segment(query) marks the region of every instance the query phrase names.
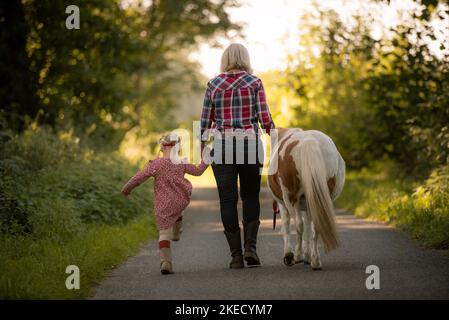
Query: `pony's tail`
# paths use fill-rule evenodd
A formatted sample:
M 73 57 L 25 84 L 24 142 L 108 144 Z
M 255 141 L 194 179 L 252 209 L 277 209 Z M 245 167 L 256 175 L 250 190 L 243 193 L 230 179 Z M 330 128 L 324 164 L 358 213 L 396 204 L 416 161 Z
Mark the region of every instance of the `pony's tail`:
M 298 147 L 299 153 L 297 158 L 299 161 L 299 169 L 301 177 L 301 183 L 304 189 L 307 207 L 307 209 L 312 218 L 315 230 L 321 238 L 326 252 L 336 249 L 339 245 L 336 229 L 334 209 L 327 182 L 326 175 L 326 170 L 322 153 L 319 146 L 319 142 L 311 137 L 302 141 Z

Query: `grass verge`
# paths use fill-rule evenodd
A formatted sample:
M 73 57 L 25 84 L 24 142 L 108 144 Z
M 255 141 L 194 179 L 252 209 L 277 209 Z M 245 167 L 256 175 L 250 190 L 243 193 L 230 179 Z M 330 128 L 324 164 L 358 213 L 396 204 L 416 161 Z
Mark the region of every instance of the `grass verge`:
M 434 171 L 426 181 L 407 181 L 406 179 L 397 177 L 388 170 L 365 170 L 347 173 L 346 181 L 344 189 L 337 201 L 337 206 L 347 209 L 359 216 L 387 223 L 409 232 L 419 243 L 428 248 L 443 249 L 449 249 L 449 167 L 445 166 Z
M 137 252 L 138 248 L 154 234 L 154 228 L 149 215 L 138 217 L 124 225 L 118 226 L 92 226 L 82 233 L 75 236 L 68 242 L 62 245 L 47 239 L 35 241 L 26 237 L 4 238 L 0 240 L 2 244 L 0 267 L 1 272 L 0 279 L 1 297 L 8 299 L 74 299 L 85 298 L 93 293 L 93 286 L 99 283 L 107 272 L 123 261 L 127 257 Z M 79 267 L 80 273 L 80 290 L 68 290 L 65 285 L 66 279 L 69 275 L 65 273 L 68 265 L 75 265 Z M 20 257 L 16 255 L 21 251 Z

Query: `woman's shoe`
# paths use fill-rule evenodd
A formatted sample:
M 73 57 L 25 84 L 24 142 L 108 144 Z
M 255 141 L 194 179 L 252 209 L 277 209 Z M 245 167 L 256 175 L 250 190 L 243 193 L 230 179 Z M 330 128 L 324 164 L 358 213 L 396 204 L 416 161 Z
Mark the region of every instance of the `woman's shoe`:
M 173 227 L 173 235 L 172 240 L 175 241 L 179 241 L 182 233 L 183 231 L 183 223 L 181 219 L 180 221 L 176 221 Z
M 243 259 L 241 243 L 240 229 L 239 229 L 235 232 L 230 232 L 224 231 L 227 240 L 230 248 L 232 259 L 229 265 L 231 269 L 237 269 L 244 268 L 244 264 Z
M 173 273 L 172 266 L 172 262 L 171 249 L 169 248 L 161 248 L 160 251 L 160 269 L 162 274 L 164 275 Z
M 244 247 L 245 249 L 244 258 L 248 266 L 260 266 L 260 261 L 256 251 L 257 235 L 260 223 L 259 219 L 249 222 L 243 221 L 244 233 Z

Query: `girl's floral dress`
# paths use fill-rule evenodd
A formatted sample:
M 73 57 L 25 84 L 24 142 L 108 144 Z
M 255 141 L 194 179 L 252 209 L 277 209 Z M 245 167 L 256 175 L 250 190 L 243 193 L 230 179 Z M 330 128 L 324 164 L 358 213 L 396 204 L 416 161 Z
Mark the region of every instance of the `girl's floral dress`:
M 188 205 L 190 201 L 192 190 L 192 185 L 184 176 L 186 173 L 191 175 L 200 176 L 206 170 L 208 165 L 203 162 L 198 166 L 183 162 L 177 164 L 172 162 L 169 158 L 157 158 L 154 160 L 150 160 L 144 169 L 136 173 L 126 184 L 123 188 L 123 192 L 128 193 L 133 189 L 151 177 L 155 177 L 154 192 L 155 196 L 154 203 L 154 210 L 156 218 L 156 222 L 158 230 L 162 230 L 171 228 L 179 217 L 181 217 L 184 210 Z

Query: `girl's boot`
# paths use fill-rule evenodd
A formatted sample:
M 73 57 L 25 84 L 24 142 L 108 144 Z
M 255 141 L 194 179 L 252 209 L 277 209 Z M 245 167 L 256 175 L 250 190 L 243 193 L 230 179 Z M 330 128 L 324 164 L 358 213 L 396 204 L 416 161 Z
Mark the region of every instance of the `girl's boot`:
M 166 241 L 160 241 L 160 269 L 162 274 L 169 274 L 173 273 L 172 266 L 172 259 L 171 250 L 170 248 L 169 241 L 164 240 Z M 167 243 L 167 242 L 168 242 L 168 246 Z
M 173 227 L 173 235 L 172 240 L 175 241 L 179 241 L 183 230 L 183 224 L 182 220 L 177 220 L 179 221 L 176 221 Z

